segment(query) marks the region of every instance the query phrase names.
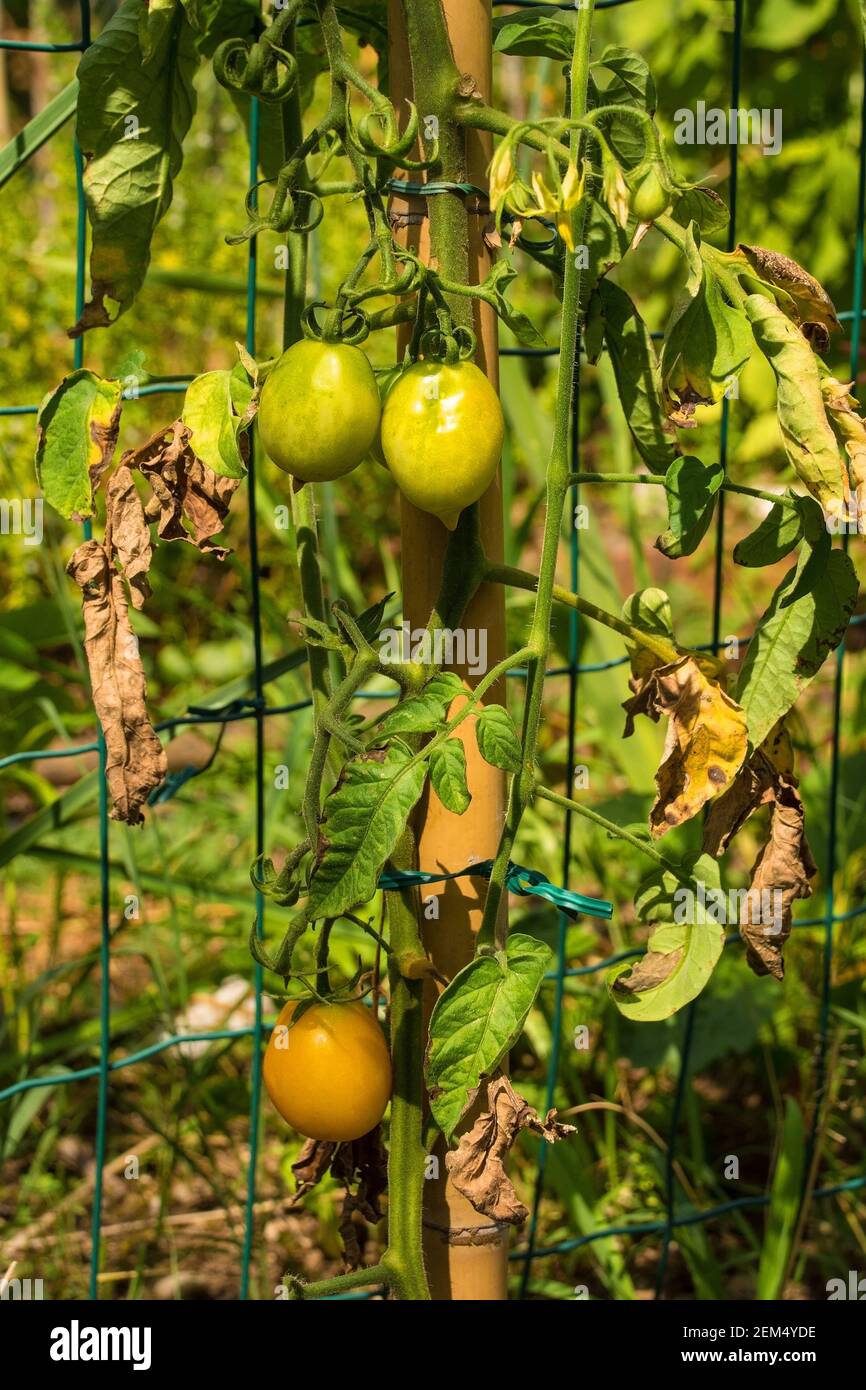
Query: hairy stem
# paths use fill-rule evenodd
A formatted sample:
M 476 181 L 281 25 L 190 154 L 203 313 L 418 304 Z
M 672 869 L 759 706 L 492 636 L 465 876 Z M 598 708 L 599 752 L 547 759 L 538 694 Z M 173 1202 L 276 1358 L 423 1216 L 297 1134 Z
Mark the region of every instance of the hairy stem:
M 553 438 L 546 478 L 546 513 L 535 605 L 530 631 L 527 685 L 522 728 L 522 768 L 512 779 L 508 811 L 490 879 L 479 937 L 479 947 L 498 943 L 497 933 L 508 865 L 519 826 L 534 791 L 534 758 L 541 718 L 545 673 L 550 645 L 550 625 L 558 547 L 570 475 L 569 434 L 581 313 L 581 270 L 576 256 L 566 256 L 563 282 L 561 343 Z M 579 119 L 586 115 L 590 41 L 595 0 L 588 0 L 579 10 L 570 75 L 570 117 Z M 579 154 L 579 131 L 570 131 L 569 157 L 576 162 Z
M 554 584 L 552 588 L 552 599 L 572 608 L 617 632 L 630 642 L 649 650 L 667 664 L 677 660 L 682 654 L 675 644 L 655 634 L 645 632 L 561 586 Z M 533 592 L 537 592 L 540 580 L 530 572 L 506 565 L 489 565 L 484 577 L 489 581 L 501 583 Z

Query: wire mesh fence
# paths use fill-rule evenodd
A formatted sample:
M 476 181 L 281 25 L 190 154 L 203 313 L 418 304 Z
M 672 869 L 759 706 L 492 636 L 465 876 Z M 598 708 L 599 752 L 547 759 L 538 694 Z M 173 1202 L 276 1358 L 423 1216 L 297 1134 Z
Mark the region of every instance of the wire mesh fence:
M 35 1088 L 97 1082 L 95 1177 L 91 1222 L 90 1297 L 98 1298 L 103 1207 L 103 1172 L 107 1153 L 109 1080 L 113 1074 L 184 1043 L 263 1037 L 266 1027 L 262 1014 L 263 967 L 254 966 L 255 1021 L 248 1027 L 175 1034 L 115 1060 L 111 1055 L 111 877 L 105 743 L 100 733 L 98 740 L 61 749 L 14 752 L 0 760 L 0 769 L 42 758 L 71 758 L 90 751 L 99 753 L 98 835 L 100 870 L 100 1035 L 98 1064 L 78 1070 L 27 1078 L 0 1090 L 0 1102 Z M 671 1242 L 677 1229 L 705 1225 L 742 1210 L 767 1206 L 768 1194 L 748 1195 L 699 1210 L 677 1200 L 677 1144 L 692 1051 L 700 1021 L 700 1000 L 695 1000 L 683 1013 L 678 1073 L 665 1152 L 665 1215 L 662 1219 L 603 1226 L 572 1238 L 542 1245 L 538 1241 L 540 1209 L 545 1189 L 547 1146 L 539 1141 L 533 1199 L 525 1241 L 510 1254 L 521 1267 L 521 1297 L 528 1291 L 535 1262 L 547 1256 L 566 1254 L 611 1237 L 662 1236 L 655 1296 L 664 1296 Z M 834 889 L 838 859 L 841 724 L 846 652 L 844 639 L 834 654 L 831 761 L 826 817 L 826 878 L 821 915 L 797 920 L 796 928 L 823 928 L 823 957 L 809 1150 L 814 1149 L 828 1065 L 834 933 L 837 926 L 866 914 L 866 904 L 837 913 Z M 270 705 L 265 697 L 269 674 L 264 662 L 256 506 L 248 507 L 248 538 L 250 561 L 250 615 L 254 658 L 251 696 L 218 708 L 190 707 L 185 714 L 155 725 L 157 731 L 172 731 L 182 726 L 252 721 L 255 729 L 254 844 L 257 858 L 265 851 L 265 720 L 271 716 L 293 714 L 312 706 L 312 700 Z M 596 974 L 642 953 L 641 948 L 623 951 L 588 966 L 569 967 L 566 957 L 566 915 L 560 912 L 555 966 L 544 982 L 553 993 L 553 1029 L 546 1083 L 547 1108 L 555 1106 L 562 1050 L 562 1020 L 566 980 Z M 866 224 L 866 57 L 864 53 L 852 303 L 839 317 L 849 328 L 849 375 L 856 380 L 864 309 L 864 228 Z M 626 662 L 628 657 L 597 663 L 580 662 L 580 614 L 569 611 L 568 664 L 548 670 L 548 678 L 566 680 L 568 716 L 566 786 L 573 784 L 580 713 L 581 679 Z M 251 1072 L 249 1154 L 240 1277 L 240 1297 L 248 1298 L 254 1244 L 261 1081 L 259 1066 Z M 711 632 L 702 650 L 720 651 L 724 589 L 725 497 L 718 493 Z M 85 303 L 87 224 L 81 149 L 73 139 L 77 200 L 75 312 L 77 321 Z M 744 0 L 727 0 L 733 11 L 730 75 L 730 109 L 740 108 L 743 52 L 747 46 Z M 85 52 L 91 43 L 91 0 L 80 0 L 81 38 L 67 43 L 42 43 L 0 39 L 0 48 L 53 54 Z M 257 243 L 253 237 L 248 248 L 245 346 L 251 355 L 256 353 Z M 739 145 L 730 144 L 728 250 L 736 247 Z M 580 356 L 575 371 L 571 440 L 573 473 L 580 470 Z M 259 106 L 253 98 L 249 128 L 249 186 L 257 183 L 259 163 Z M 573 812 L 565 811 L 562 841 L 561 883 L 569 887 L 573 842 Z M 572 526 L 568 543 L 570 589 L 580 591 L 581 561 L 579 530 Z M 846 1181 L 813 1189 L 814 1199 L 866 1187 L 866 1173 Z M 186 382 L 175 379 L 138 386 L 135 396 L 182 392 Z M 728 456 L 730 403 L 723 399 L 718 454 L 723 466 Z M 3 404 L 0 416 L 37 415 L 38 404 Z M 247 474 L 251 499 L 256 490 L 256 457 L 251 443 Z M 501 348 L 502 355 L 525 357 L 559 349 Z M 612 9 L 649 0 L 596 0 L 596 9 Z M 74 340 L 73 368 L 84 366 L 85 338 Z M 264 898 L 255 892 L 256 932 L 263 932 Z M 22 144 L 15 167 L 23 165 L 38 146 Z M 532 7 L 536 0 L 493 0 L 515 9 Z M 357 698 L 381 698 L 381 691 L 362 691 Z M 90 522 L 83 523 L 84 539 L 90 539 Z M 46 139 L 57 134 L 48 121 Z M 371 1296 L 363 1293 L 340 1296 L 351 1299 Z M 581 485 L 573 484 L 576 507 Z

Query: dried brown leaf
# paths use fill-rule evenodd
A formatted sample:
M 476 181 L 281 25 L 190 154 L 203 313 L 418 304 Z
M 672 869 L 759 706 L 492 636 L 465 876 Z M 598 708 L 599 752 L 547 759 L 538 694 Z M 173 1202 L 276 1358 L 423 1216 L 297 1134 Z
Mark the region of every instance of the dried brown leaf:
M 149 528 L 131 470 L 121 463 L 112 475 L 106 490 L 106 525 L 104 543 L 107 552 L 118 561 L 129 587 L 133 606 L 140 610 L 151 591 L 147 577 L 153 554 Z
M 154 434 L 137 450 L 125 452 L 120 465 L 138 469 L 150 485 L 153 494 L 145 509 L 146 520 L 157 523 L 158 536 L 165 540 L 185 540 L 223 560 L 230 551 L 214 543 L 211 538 L 223 528 L 232 497 L 239 484 L 239 479 L 218 476 L 194 454 L 189 444 L 192 432 L 178 419 Z M 185 521 L 193 528 L 188 531 Z
M 528 1129 L 551 1143 L 576 1132 L 575 1127 L 557 1121 L 552 1109 L 543 1121 L 534 1109 L 514 1090 L 506 1077 L 498 1076 L 487 1082 L 487 1109 L 461 1139 L 456 1149 L 446 1154 L 445 1163 L 453 1184 L 471 1203 L 476 1210 L 493 1221 L 521 1225 L 526 1219 L 529 1210 L 518 1198 L 505 1170 L 505 1158 L 521 1130 Z
M 334 1142 L 311 1139 L 307 1139 L 298 1158 L 291 1166 L 296 1179 L 296 1189 L 295 1200 L 299 1199 L 318 1184 L 328 1171 L 337 1148 Z
M 359 1214 L 367 1223 L 376 1224 L 383 1218 L 380 1200 L 387 1188 L 387 1155 L 384 1148 L 380 1128 L 376 1128 L 359 1139 L 339 1146 L 331 1164 L 331 1174 L 346 1187 L 340 1225 L 344 1248 L 344 1264 L 350 1270 L 360 1266 L 362 1254 L 354 1214 Z
M 142 809 L 151 791 L 165 779 L 167 763 L 165 753 L 148 717 L 146 706 L 146 685 L 137 642 L 129 622 L 127 599 L 123 579 L 114 571 L 105 547 L 93 539 L 80 545 L 71 558 L 67 570 L 82 591 L 86 651 L 96 712 L 106 743 L 106 777 L 112 802 L 112 817 L 133 825 L 142 822 Z
M 812 882 L 817 870 L 805 833 L 805 813 L 793 767 L 793 748 L 781 723 L 752 755 L 727 793 L 713 806 L 705 828 L 704 849 L 718 858 L 750 815 L 762 805 L 771 807 L 767 838 L 753 865 L 749 890 L 740 904 L 740 933 L 747 947 L 747 961 L 757 975 L 770 974 L 781 980 L 784 972 L 782 949 L 791 931 L 793 901 L 811 896 Z
M 820 283 L 792 259 L 778 252 L 764 248 L 740 243 L 738 249 L 763 280 L 782 290 L 793 301 L 795 322 L 805 330 L 817 325 L 828 333 L 841 328 L 831 299 Z

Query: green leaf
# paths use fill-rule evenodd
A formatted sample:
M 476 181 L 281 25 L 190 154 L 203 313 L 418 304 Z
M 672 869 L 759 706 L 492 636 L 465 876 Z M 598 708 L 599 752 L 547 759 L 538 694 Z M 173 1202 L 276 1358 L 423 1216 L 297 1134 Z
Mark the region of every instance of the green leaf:
M 517 1042 L 551 959 L 550 949 L 536 938 L 516 933 L 509 936 L 505 951 L 477 958 L 458 973 L 437 1000 L 430 1019 L 427 1079 L 433 1116 L 449 1140 L 484 1078 L 492 1074 L 510 1048 Z
M 622 616 L 629 624 L 647 633 L 660 635 L 674 641 L 674 636 L 671 603 L 668 594 L 660 588 L 650 587 L 630 595 L 622 605 Z
M 810 497 L 800 497 L 798 501 L 798 508 L 803 518 L 804 528 L 803 548 L 806 552 L 799 567 L 797 580 L 792 589 L 786 593 L 781 605 L 786 608 L 803 596 L 812 592 L 824 571 L 832 548 L 832 537 L 825 523 L 824 515 L 816 502 Z
M 722 953 L 725 936 L 724 924 L 713 919 L 719 913 L 711 895 L 719 890 L 720 872 L 718 863 L 709 855 L 701 855 L 690 865 L 687 859 L 682 866 L 692 878 L 692 886 L 687 888 L 668 870 L 654 870 L 640 885 L 634 902 L 640 917 L 654 924 L 649 938 L 647 952 L 635 964 L 625 963 L 614 968 L 606 977 L 610 995 L 620 1012 L 629 1018 L 645 1022 L 665 1019 L 696 998 L 708 981 Z M 698 899 L 697 884 L 704 885 L 705 904 Z
M 659 474 L 669 470 L 677 456 L 672 427 L 666 420 L 662 406 L 661 375 L 654 347 L 648 330 L 628 294 L 610 280 L 603 279 L 597 289 L 604 324 L 605 338 L 627 424 L 638 452 L 652 472 Z
M 188 19 L 196 34 L 196 44 L 200 52 L 207 57 L 212 56 L 219 44 L 229 37 L 251 38 L 259 31 L 260 19 L 260 8 L 255 0 L 183 0 Z
M 377 730 L 377 739 L 397 733 L 423 733 L 432 731 L 444 722 L 448 708 L 455 697 L 466 691 L 459 677 L 449 671 L 436 674 L 429 680 L 418 695 L 409 697 L 401 701 L 387 714 Z
M 756 530 L 735 545 L 732 556 L 736 564 L 747 567 L 763 567 L 777 562 L 786 556 L 800 540 L 803 534 L 803 515 L 798 508 L 777 503 L 773 505 Z
M 387 605 L 394 596 L 394 592 L 390 591 L 377 602 L 361 612 L 356 619 L 356 624 L 366 640 L 371 643 L 376 639 L 382 626 Z
M 655 542 L 656 548 L 669 558 L 679 558 L 692 554 L 697 548 L 709 528 L 714 513 L 717 495 L 726 474 L 722 464 L 704 465 L 697 457 L 685 456 L 674 460 L 666 474 L 665 487 L 668 506 L 668 528 Z
M 181 418 L 192 432 L 191 447 L 196 456 L 218 475 L 237 478 L 245 476 L 246 470 L 239 446 L 239 431 L 240 417 L 234 415 L 232 397 L 232 373 L 227 370 L 213 370 L 196 378 L 187 386 Z
M 443 805 L 449 810 L 457 814 L 463 814 L 471 802 L 471 796 L 468 789 L 466 777 L 466 757 L 463 743 L 457 737 L 451 737 L 434 749 L 430 756 L 429 765 L 430 778 L 433 788 Z
M 789 1096 L 786 1100 L 786 1108 L 771 1187 L 764 1240 L 761 1249 L 755 1296 L 758 1301 L 781 1299 L 797 1225 L 802 1197 L 806 1147 L 803 1117 L 797 1101 Z
M 498 703 L 482 706 L 478 715 L 475 729 L 478 748 L 485 761 L 494 766 L 512 773 L 519 773 L 522 765 L 522 751 L 521 744 L 512 720 L 506 709 Z
M 823 664 L 827 656 L 843 638 L 858 595 L 858 576 L 849 555 L 838 549 L 831 551 L 812 591 L 786 604 L 812 551 L 805 547 L 797 564 L 786 573 L 751 638 L 734 697 L 746 713 L 750 741 L 754 747 L 762 743 L 778 720 L 791 708 Z
M 685 252 L 688 268 L 686 287 L 676 303 L 667 327 L 662 355 L 662 380 L 666 392 L 677 397 L 682 405 L 690 407 L 697 403 L 721 401 L 726 390 L 748 361 L 753 348 L 753 337 L 746 314 L 726 303 L 716 274 L 700 254 L 700 233 L 693 223 L 687 231 Z
M 512 305 L 505 296 L 505 291 L 508 285 L 518 275 L 516 270 L 508 261 L 502 260 L 496 263 L 481 287 L 485 290 L 488 299 L 497 314 L 508 327 L 521 344 L 528 346 L 546 346 L 546 340 L 526 314 Z
M 148 15 L 144 0 L 125 0 L 81 59 L 78 74 L 80 84 L 76 133 L 86 159 L 84 190 L 93 233 L 90 265 L 92 297 L 71 333 L 75 337 L 95 326 L 107 326 L 129 308 L 142 284 L 149 265 L 152 234 L 171 203 L 174 179 L 182 164 L 182 147 L 196 103 L 192 79 L 199 61 L 192 30 L 180 5 L 149 30 L 147 59 L 142 51 L 140 27 Z M 109 299 L 117 306 L 114 319 L 106 303 Z
M 717 192 L 709 188 L 697 187 L 684 191 L 674 204 L 671 213 L 672 218 L 682 226 L 687 228 L 692 221 L 697 225 L 703 235 L 710 236 L 725 231 L 730 220 L 729 210 Z
M 382 750 L 348 761 L 336 785 L 324 802 L 318 862 L 311 879 L 308 906 L 314 917 L 335 917 L 359 904 L 367 902 L 375 894 L 379 873 L 394 849 L 415 803 L 419 799 L 427 774 L 423 761 L 408 768 L 412 755 L 408 747 L 398 740 Z
M 589 88 L 591 105 L 623 105 L 653 113 L 658 105 L 655 84 L 646 61 L 640 54 L 620 45 L 611 45 L 604 50 L 600 58 L 591 65 Z M 600 125 L 615 155 L 625 170 L 632 169 L 645 158 L 647 147 L 643 129 L 633 120 L 616 115 L 600 117 Z M 610 76 L 605 82 L 599 81 L 598 69 L 606 69 Z
M 0 150 L 0 188 L 55 134 L 59 131 L 75 112 L 79 87 L 77 79 L 73 79 Z
M 612 267 L 619 263 L 628 250 L 631 239 L 628 229 L 620 226 L 602 200 L 596 197 L 590 201 L 582 238 L 587 249 L 587 267 L 584 273 L 585 292 L 587 296 Z
M 37 419 L 36 475 L 46 500 L 66 519 L 93 517 L 95 509 L 93 495 L 100 478 L 111 461 L 117 439 L 121 408 L 121 387 L 119 381 L 106 381 L 87 369 L 80 369 L 67 376 L 41 404 Z
M 526 57 L 545 57 L 567 62 L 573 54 L 575 32 L 571 16 L 553 6 L 538 6 L 529 13 L 521 15 L 511 14 L 494 18 L 493 25 L 495 37 L 494 48 L 498 52 Z

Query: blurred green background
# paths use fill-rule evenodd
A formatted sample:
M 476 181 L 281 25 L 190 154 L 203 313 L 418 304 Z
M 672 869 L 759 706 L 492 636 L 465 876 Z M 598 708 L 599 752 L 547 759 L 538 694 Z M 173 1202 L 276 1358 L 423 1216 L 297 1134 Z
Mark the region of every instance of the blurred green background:
M 116 1058 L 178 1030 L 249 1023 L 250 995 L 233 977 L 252 978 L 246 942 L 252 911 L 254 733 L 251 721 L 227 724 L 214 762 L 133 830 L 111 824 L 112 1056 Z M 111 1076 L 108 1159 L 141 1153 L 140 1178 L 106 1177 L 103 1296 L 237 1296 L 252 1049 L 248 1041 L 172 1050 Z M 98 826 L 92 756 L 16 765 L 1 772 L 3 879 L 0 942 L 0 1088 L 25 1077 L 87 1067 L 98 1059 Z M 740 148 L 738 237 L 791 254 L 823 282 L 839 311 L 851 307 L 863 69 L 859 7 L 851 0 L 755 0 L 745 6 L 741 105 L 782 109 L 784 141 L 778 157 Z M 811 1121 L 823 933 L 805 926 L 788 943 L 784 985 L 751 975 L 739 945 L 729 948 L 699 1004 L 677 1155 L 677 1199 L 683 1210 L 767 1191 L 782 1143 L 785 1096 Z M 548 1243 L 663 1214 L 666 1147 L 684 1023 L 630 1025 L 609 1004 L 601 973 L 566 982 L 557 1105 L 581 1108 L 578 1138 L 548 1152 L 538 1239 Z M 230 365 L 245 330 L 246 250 L 224 241 L 243 227 L 248 157 L 243 118 L 203 64 L 197 80 L 198 106 L 171 208 L 154 237 L 152 267 L 136 304 L 110 331 L 87 336 L 85 364 L 109 375 L 131 350 L 142 349 L 154 380 Z M 18 1274 L 44 1277 L 49 1297 L 86 1295 L 96 1113 L 95 1081 L 27 1092 L 0 1104 L 0 1261 L 19 1259 Z M 90 741 L 93 735 L 77 593 L 63 571 L 80 535 L 46 510 L 43 545 L 1 537 L 0 738 L 3 754 Z M 66 328 L 74 321 L 76 206 L 71 123 L 0 191 L 6 290 L 0 324 L 0 406 L 37 404 L 73 363 Z M 160 546 L 152 570 L 153 597 L 135 617 L 155 721 L 247 690 L 252 658 L 246 488 L 238 491 L 224 536 L 234 553 L 222 564 L 188 546 Z M 808 1205 L 801 1228 L 778 1237 L 792 1195 L 776 1191 L 772 1206 L 679 1231 L 670 1257 L 669 1297 L 824 1297 L 826 1280 L 865 1265 L 866 1229 L 857 1191 Z M 662 489 L 594 487 L 580 545 L 580 592 L 614 612 L 633 589 L 654 583 L 670 592 L 679 641 L 710 640 L 714 557 L 711 537 L 692 558 L 669 562 L 652 547 L 665 522 Z M 670 138 L 677 109 L 729 105 L 734 4 L 726 0 L 639 0 L 597 13 L 594 49 L 621 42 L 646 56 L 659 88 L 659 125 Z M 325 1187 L 289 1211 L 296 1143 L 265 1105 L 252 1294 L 266 1299 L 285 1268 L 312 1276 L 337 1267 L 337 1195 Z M 820 1133 L 820 1185 L 843 1182 L 862 1171 L 866 1117 L 862 1098 L 865 952 L 858 918 L 837 928 L 831 999 L 830 1076 Z M 319 495 L 329 594 L 360 608 L 400 585 L 395 493 L 385 470 L 369 465 Z M 630 742 L 621 740 L 627 668 L 618 666 L 580 678 L 575 760 L 588 770 L 588 803 L 622 824 L 646 820 L 663 732 L 643 720 Z M 535 569 L 556 358 L 502 358 L 508 562 Z M 580 821 L 574 828 L 570 886 L 615 902 L 611 927 L 587 920 L 567 929 L 567 964 L 589 965 L 645 939 L 631 902 L 642 868 L 636 856 Z M 850 629 L 844 693 L 836 911 L 859 906 L 866 876 L 866 686 L 861 627 Z M 650 1296 L 659 1263 L 659 1238 L 603 1240 L 535 1263 L 528 1292 L 541 1298 Z M 262 467 L 257 490 L 265 661 L 297 650 L 287 616 L 299 606 L 292 532 L 279 526 L 286 478 Z M 831 661 L 813 684 L 793 723 L 811 843 L 822 875 L 802 918 L 824 911 L 833 694 Z M 731 409 L 730 477 L 768 489 L 789 484 L 768 366 L 752 361 Z M 267 844 L 274 852 L 294 844 L 312 723 L 305 710 L 266 721 Z M 605 358 L 582 373 L 580 467 L 627 473 L 637 465 Z M 0 52 L 0 146 L 73 78 L 77 56 Z M 308 297 L 330 299 L 366 240 L 362 206 L 341 198 L 312 238 Z M 653 328 L 662 328 L 682 274 L 671 246 L 651 234 L 616 273 Z M 554 61 L 496 58 L 496 102 L 515 116 L 555 113 L 562 102 L 561 70 Z M 783 571 L 739 570 L 725 558 L 722 636 L 749 633 Z M 547 989 L 512 1060 L 519 1089 L 541 1108 L 552 1040 L 553 990 Z M 3 6 L 5 37 L 64 42 L 79 35 L 77 5 L 24 0 Z M 281 347 L 280 237 L 263 234 L 258 249 L 257 356 L 272 357 Z M 0 417 L 0 496 L 33 496 L 34 415 Z M 526 817 L 516 857 L 562 882 L 562 819 L 544 805 Z M 540 759 L 548 785 L 563 788 L 569 723 L 567 677 L 551 678 Z M 518 251 L 514 297 L 554 345 L 559 307 L 545 273 Z M 132 447 L 179 412 L 180 396 L 160 393 L 125 403 L 120 448 Z M 727 149 L 668 146 L 684 177 L 709 179 L 726 196 Z M 173 768 L 207 762 L 218 731 L 200 726 L 169 748 Z M 624 655 L 614 633 L 581 625 L 580 661 L 601 664 Z M 726 552 L 758 523 L 760 503 L 727 496 Z M 728 884 L 742 886 L 760 841 L 758 829 L 743 832 L 726 868 Z M 704 409 L 688 446 L 707 461 L 717 456 L 720 411 Z M 557 918 L 518 899 L 511 920 L 555 944 Z M 268 701 L 279 706 L 307 698 L 303 665 L 268 684 Z M 368 940 L 335 932 L 337 968 L 371 962 Z M 531 1196 L 537 1150 L 524 1138 L 513 1161 L 521 1195 Z M 532 600 L 509 594 L 509 637 L 520 643 Z M 393 333 L 380 333 L 369 349 L 377 366 L 394 358 Z M 837 337 L 828 364 L 847 381 L 849 344 Z M 556 620 L 556 666 L 568 662 L 568 619 Z M 309 79 L 309 119 L 324 102 L 323 79 Z M 674 851 L 694 844 L 695 826 L 669 836 Z M 740 1180 L 725 1180 L 725 1159 L 740 1156 Z M 578 1025 L 589 1027 L 589 1049 L 571 1045 Z M 363 47 L 358 62 L 374 74 L 376 52 Z M 317 66 L 312 33 L 306 36 L 308 74 Z M 270 910 L 265 932 L 280 935 L 279 912 Z M 94 5 L 95 30 L 114 5 Z M 49 822 L 63 795 L 64 828 Z

